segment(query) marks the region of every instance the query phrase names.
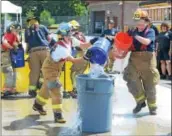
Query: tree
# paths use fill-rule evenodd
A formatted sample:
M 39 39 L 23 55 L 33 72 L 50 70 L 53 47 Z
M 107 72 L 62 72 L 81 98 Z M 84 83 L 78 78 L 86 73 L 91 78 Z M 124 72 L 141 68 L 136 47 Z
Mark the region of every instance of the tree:
M 30 11 L 26 12 L 26 16 L 27 18 L 32 17 L 34 16 L 34 12 L 32 10 L 28 10 Z
M 85 2 L 82 0 L 53 0 L 55 1 L 41 0 L 34 1 L 26 0 L 9 0 L 13 3 L 17 5 L 22 6 L 23 10 L 23 16 L 26 16 L 27 12 L 32 9 L 36 9 L 37 10 L 35 14 L 35 15 L 40 16 L 40 15 L 43 10 L 47 10 L 52 14 L 50 15 L 57 16 L 80 16 L 85 14 L 87 9 L 86 8 L 86 2 Z
M 54 18 L 51 17 L 51 13 L 49 11 L 45 10 L 41 12 L 40 16 L 40 20 L 42 24 L 49 26 L 55 23 L 55 22 Z
M 83 0 L 71 0 L 70 2 L 70 6 L 74 11 L 76 15 L 81 16 L 86 14 L 87 12 L 87 3 L 82 1 Z

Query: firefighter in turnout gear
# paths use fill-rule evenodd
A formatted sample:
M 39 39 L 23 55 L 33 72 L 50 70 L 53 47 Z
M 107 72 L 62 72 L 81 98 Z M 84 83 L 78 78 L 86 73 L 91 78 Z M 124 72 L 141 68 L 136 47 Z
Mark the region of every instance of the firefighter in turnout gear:
M 77 97 L 76 84 L 76 80 L 75 82 L 76 75 L 81 74 L 83 74 L 86 69 L 88 65 L 88 62 L 87 61 L 83 61 L 80 63 L 74 63 L 71 68 L 71 75 L 70 75 L 73 87 L 73 89 L 71 93 L 71 95 L 74 99 L 75 98 Z M 86 42 L 86 39 L 83 33 L 81 32 L 79 32 L 80 24 L 75 20 L 73 20 L 69 22 L 72 26 L 72 35 L 76 38 L 82 42 Z M 84 55 L 84 51 L 80 48 L 73 48 L 73 51 L 76 51 L 76 54 L 74 54 L 76 58 L 79 57 L 80 57 Z
M 42 69 L 43 76 L 44 80 L 44 82 L 40 91 L 37 95 L 36 98 L 33 108 L 34 110 L 39 112 L 42 115 L 46 115 L 46 111 L 42 108 L 47 102 L 48 98 L 51 97 L 52 99 L 52 107 L 54 115 L 55 122 L 60 123 L 64 123 L 67 121 L 63 118 L 62 109 L 62 98 L 63 100 L 62 91 L 62 85 L 59 80 L 62 69 L 65 62 L 65 61 L 69 61 L 73 63 L 79 63 L 83 61 L 87 61 L 82 57 L 78 58 L 73 58 L 71 54 L 72 50 L 72 47 L 79 47 L 82 49 L 90 47 L 91 43 L 82 43 L 74 37 L 72 36 L 71 31 L 71 25 L 68 23 L 61 23 L 56 33 L 61 35 L 61 38 L 52 48 L 49 55 L 46 58 L 43 64 Z
M 2 71 L 4 74 L 5 82 L 3 88 L 2 96 L 5 97 L 16 93 L 16 71 L 14 67 L 12 65 L 11 51 L 15 51 L 16 53 L 16 48 L 17 50 L 20 43 L 20 38 L 19 33 L 21 29 L 21 27 L 20 25 L 16 23 L 12 23 L 12 24 L 8 26 L 6 31 L 2 37 L 2 41 L 1 46 L 2 47 L 1 54 L 2 59 L 1 63 Z
M 138 113 L 143 108 L 146 106 L 146 101 L 145 103 L 146 100 L 149 108 L 150 114 L 151 115 L 156 115 L 156 108 L 157 110 L 156 101 L 156 89 L 155 87 L 158 83 L 160 79 L 160 76 L 158 71 L 156 67 L 155 43 L 155 34 L 154 30 L 148 27 L 147 24 L 146 20 L 148 17 L 148 13 L 139 9 L 135 12 L 134 16 L 134 20 L 135 20 L 137 25 L 135 30 L 130 30 L 129 29 L 128 34 L 133 37 L 133 44 L 131 48 L 131 54 L 128 65 L 125 69 L 124 74 L 124 79 L 127 83 L 128 88 L 130 92 L 133 96 L 134 97 L 137 104 L 133 111 L 134 114 Z
M 39 83 L 42 79 L 40 78 L 41 72 L 41 68 L 44 61 L 46 57 L 49 52 L 49 46 L 48 48 L 50 41 L 49 32 L 47 28 L 44 26 L 39 24 L 39 20 L 37 17 L 33 16 L 34 17 L 30 17 L 27 19 L 28 27 L 25 32 L 25 41 L 27 44 L 27 51 L 29 55 L 29 60 L 28 58 L 30 71 L 29 78 L 29 95 L 33 97 L 35 97 L 37 92 L 36 92 L 39 87 L 40 89 L 40 83 Z

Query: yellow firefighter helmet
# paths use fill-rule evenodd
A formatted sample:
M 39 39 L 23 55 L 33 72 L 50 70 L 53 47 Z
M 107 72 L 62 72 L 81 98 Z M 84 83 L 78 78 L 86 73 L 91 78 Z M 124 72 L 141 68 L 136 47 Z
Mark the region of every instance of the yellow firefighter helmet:
M 144 18 L 148 17 L 148 13 L 146 11 L 139 9 L 137 9 L 134 14 L 134 15 L 133 19 L 136 20 L 140 20 L 140 18 Z
M 75 21 L 77 20 L 73 20 L 68 23 L 71 24 L 73 28 L 74 29 L 78 29 L 80 26 L 79 22 Z

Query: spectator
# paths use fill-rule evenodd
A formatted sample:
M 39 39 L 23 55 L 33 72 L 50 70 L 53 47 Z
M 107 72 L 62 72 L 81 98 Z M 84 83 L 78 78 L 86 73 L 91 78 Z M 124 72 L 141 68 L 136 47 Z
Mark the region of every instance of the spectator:
M 157 48 L 157 37 L 159 34 L 159 32 L 156 26 L 154 25 L 153 24 L 151 18 L 147 18 L 146 20 L 148 27 L 153 29 L 155 32 L 156 39 L 155 42 L 155 48 Z M 161 69 L 160 62 L 159 58 L 157 56 L 157 67 L 160 73 L 161 73 Z
M 172 33 L 172 28 L 170 30 Z
M 171 55 L 170 48 L 170 41 L 172 41 L 172 32 L 170 31 L 169 30 L 168 24 L 164 23 L 162 23 L 161 26 L 161 32 L 157 38 L 158 45 L 157 50 L 158 48 L 158 56 L 160 60 L 161 64 L 161 69 L 162 73 L 161 77 L 162 79 L 166 79 L 166 77 L 171 80 L 171 68 L 170 53 Z M 168 73 L 167 77 L 166 75 L 166 69 Z
M 115 24 L 113 20 L 110 20 L 108 24 L 108 29 L 107 29 L 103 32 L 102 36 L 106 36 L 110 41 L 112 45 L 114 41 L 114 39 L 113 41 L 114 37 L 118 31 L 117 30 L 115 27 Z M 106 68 L 105 69 L 106 72 L 112 72 L 113 64 L 114 64 L 114 60 L 112 58 L 112 53 L 110 50 L 109 55 L 109 57 Z
M 147 18 L 146 21 L 147 23 L 149 28 L 152 28 L 155 32 L 155 33 L 156 38 L 159 34 L 159 32 L 156 26 L 154 25 L 153 24 L 151 20 L 151 18 Z

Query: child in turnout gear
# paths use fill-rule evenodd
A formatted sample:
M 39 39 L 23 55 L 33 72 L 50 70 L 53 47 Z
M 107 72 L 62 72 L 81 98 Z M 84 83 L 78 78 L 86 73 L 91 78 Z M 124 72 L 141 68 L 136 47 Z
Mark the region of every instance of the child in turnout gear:
M 13 49 L 15 52 L 18 47 L 20 43 L 20 38 L 19 33 L 21 29 L 21 27 L 20 25 L 16 23 L 12 23 L 11 25 L 7 27 L 7 30 L 2 37 L 2 48 L 1 52 L 2 58 L 1 65 L 3 74 L 4 72 L 5 82 L 3 87 L 3 91 L 2 95 L 3 97 L 7 97 L 8 96 L 16 93 L 16 73 L 14 67 L 13 69 L 10 53 Z
M 124 79 L 127 83 L 128 88 L 130 92 L 134 97 L 137 104 L 135 108 L 133 109 L 133 113 L 135 114 L 141 111 L 141 109 L 145 107 L 146 105 L 145 101 L 147 100 L 147 102 L 149 109 L 151 115 L 156 115 L 156 108 L 157 110 L 156 101 L 156 89 L 155 87 L 158 83 L 160 79 L 160 76 L 158 71 L 156 67 L 155 45 L 154 43 L 155 41 L 155 34 L 154 30 L 148 27 L 147 24 L 146 20 L 148 16 L 146 12 L 141 10 L 137 10 L 135 14 L 134 19 L 137 20 L 137 26 L 135 30 L 133 31 L 128 31 L 128 34 L 133 37 L 133 44 L 131 48 L 131 54 L 128 65 L 125 69 L 124 72 Z
M 42 87 L 40 91 L 37 95 L 33 107 L 34 110 L 39 112 L 42 115 L 46 115 L 46 111 L 42 108 L 46 103 L 49 97 L 49 95 L 52 99 L 52 107 L 54 115 L 55 122 L 60 123 L 64 123 L 67 121 L 63 118 L 62 109 L 62 98 L 63 100 L 62 91 L 62 85 L 59 80 L 62 69 L 65 62 L 65 61 L 69 61 L 73 63 L 79 63 L 85 60 L 84 59 L 83 57 L 79 58 L 73 58 L 71 55 L 72 47 L 77 47 L 78 45 L 81 49 L 90 47 L 91 43 L 82 43 L 78 40 L 75 37 L 71 36 L 71 27 L 69 23 L 61 23 L 57 31 L 57 34 L 60 34 L 62 38 L 55 44 L 51 50 L 49 55 L 46 58 L 43 64 L 42 69 L 43 76 L 44 80 Z
M 77 97 L 76 84 L 76 80 L 75 82 L 76 75 L 81 74 L 83 74 L 86 69 L 88 65 L 88 62 L 87 61 L 83 61 L 80 63 L 74 63 L 71 68 L 71 73 L 70 75 L 73 87 L 73 90 L 71 91 L 71 95 L 74 99 L 75 98 Z M 86 42 L 86 39 L 83 33 L 81 32 L 79 32 L 80 24 L 75 20 L 73 20 L 69 22 L 72 26 L 72 35 L 76 38 L 82 42 Z M 80 48 L 73 48 L 73 50 L 76 50 L 76 56 L 73 56 L 77 58 L 78 57 L 80 57 L 84 55 L 84 51 Z

